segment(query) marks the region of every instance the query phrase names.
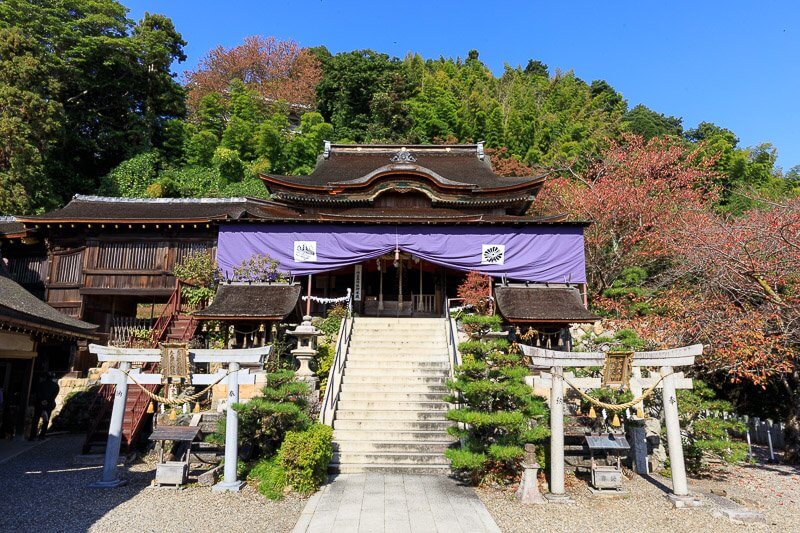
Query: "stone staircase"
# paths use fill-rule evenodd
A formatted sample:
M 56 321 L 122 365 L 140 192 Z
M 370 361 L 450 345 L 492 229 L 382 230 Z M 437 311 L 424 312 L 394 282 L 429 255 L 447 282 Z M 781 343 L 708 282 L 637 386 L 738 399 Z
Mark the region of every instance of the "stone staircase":
M 356 473 L 370 471 L 404 473 L 449 474 L 449 464 L 443 452 L 455 440 L 445 432 L 451 424 L 445 417 L 448 407 L 443 398 L 447 392 L 445 384 L 449 371 L 449 360 L 443 319 L 439 318 L 359 318 L 355 320 L 334 421 L 334 454 L 330 470 L 341 473 Z

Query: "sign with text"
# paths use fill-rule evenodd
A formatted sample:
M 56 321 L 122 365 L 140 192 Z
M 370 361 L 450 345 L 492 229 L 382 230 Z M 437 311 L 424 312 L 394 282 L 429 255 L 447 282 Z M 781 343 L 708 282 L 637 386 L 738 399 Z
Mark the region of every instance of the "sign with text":
M 297 262 L 317 262 L 317 241 L 294 241 L 294 260 Z
M 359 264 L 354 266 L 354 277 L 353 294 L 353 298 L 355 302 L 359 302 L 361 300 L 362 284 L 363 266 Z

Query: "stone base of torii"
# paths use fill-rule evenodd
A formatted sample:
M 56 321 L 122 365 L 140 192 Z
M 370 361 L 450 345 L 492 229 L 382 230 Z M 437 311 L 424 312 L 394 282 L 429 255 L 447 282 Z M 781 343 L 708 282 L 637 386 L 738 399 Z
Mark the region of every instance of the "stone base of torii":
M 699 506 L 699 499 L 689 493 L 683 454 L 676 389 L 692 387 L 691 379 L 684 378 L 682 373 L 674 373 L 674 367 L 693 365 L 696 357 L 702 354 L 703 345 L 695 345 L 676 349 L 646 352 L 634 352 L 631 364 L 633 369 L 630 387 L 635 397 L 654 385 L 662 391 L 663 405 L 672 478 L 673 492 L 667 496 L 676 508 Z M 545 349 L 519 344 L 523 354 L 531 358 L 533 368 L 548 369 L 550 373 L 534 379 L 534 388 L 550 388 L 550 492 L 544 496 L 551 503 L 571 503 L 564 486 L 565 467 L 564 458 L 564 394 L 568 386 L 564 380 L 564 367 L 602 367 L 606 361 L 606 352 L 568 352 Z M 582 389 L 600 388 L 601 384 L 600 378 L 569 379 L 573 385 Z M 658 372 L 651 372 L 650 378 L 641 377 L 641 367 L 659 368 Z
M 190 363 L 214 363 L 228 365 L 228 371 L 222 370 L 212 374 L 196 373 L 190 374 L 190 385 L 207 386 L 218 382 L 223 378 L 227 380 L 225 456 L 223 480 L 212 487 L 213 491 L 238 491 L 245 483 L 237 479 L 238 447 L 238 415 L 231 405 L 239 402 L 239 384 L 254 384 L 254 375 L 250 374 L 248 369 L 240 369 L 241 364 L 262 364 L 271 351 L 271 345 L 247 349 L 187 349 Z M 160 374 L 143 373 L 138 369 L 131 369 L 133 363 L 157 363 L 162 361 L 161 349 L 139 349 L 119 348 L 91 344 L 88 349 L 97 356 L 100 362 L 118 363 L 118 368 L 112 368 L 100 378 L 102 383 L 115 386 L 114 398 L 108 440 L 105 455 L 102 478 L 90 486 L 97 488 L 112 488 L 124 485 L 127 481 L 119 477 L 118 466 L 128 386 L 162 384 L 164 377 Z

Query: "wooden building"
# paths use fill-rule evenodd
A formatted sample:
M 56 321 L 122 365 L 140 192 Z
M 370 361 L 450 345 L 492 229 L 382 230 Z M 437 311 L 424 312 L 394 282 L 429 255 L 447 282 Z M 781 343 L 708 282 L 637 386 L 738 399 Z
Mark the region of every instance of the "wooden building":
M 490 274 L 501 286 L 517 280 L 531 287 L 558 284 L 575 292 L 585 283 L 582 231 L 585 223 L 567 222 L 561 217 L 538 218 L 527 215 L 545 180 L 544 176 L 503 177 L 495 174 L 482 145 L 326 145 L 313 172 L 307 176 L 262 175 L 271 201 L 243 198 L 211 199 L 131 199 L 76 195 L 63 209 L 9 221 L 0 237 L 11 277 L 65 315 L 98 325 L 102 342 L 115 342 L 115 332 L 142 323 L 165 334 L 184 320 L 180 336 L 190 336 L 196 326 L 175 302 L 179 297 L 172 267 L 190 252 L 207 251 L 216 255 L 224 275 L 230 276 L 235 265 L 252 253 L 265 253 L 278 260 L 292 283 L 299 283 L 302 294 L 322 298 L 342 297 L 352 288 L 356 312 L 367 315 L 396 316 L 439 316 L 468 269 Z M 272 321 L 277 315 L 265 312 L 261 297 L 242 297 L 239 288 L 235 299 L 253 307 L 235 310 L 252 321 Z M 536 313 L 547 316 L 552 292 L 516 301 L 536 302 Z M 73 359 L 73 370 L 82 372 L 95 363 L 83 352 Z M 314 246 L 314 258 L 297 257 L 297 246 Z M 514 299 L 498 298 L 498 308 L 502 314 L 505 303 Z M 324 306 L 312 302 L 311 312 L 321 313 Z

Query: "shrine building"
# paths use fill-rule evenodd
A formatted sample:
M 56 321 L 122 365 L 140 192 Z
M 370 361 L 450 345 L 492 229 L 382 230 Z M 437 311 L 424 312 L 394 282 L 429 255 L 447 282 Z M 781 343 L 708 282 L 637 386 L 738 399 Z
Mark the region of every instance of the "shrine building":
M 356 315 L 395 317 L 439 317 L 469 270 L 491 275 L 496 308 L 508 321 L 558 329 L 566 324 L 597 320 L 585 309 L 585 266 L 583 232 L 586 223 L 565 221 L 563 216 L 539 217 L 528 215 L 545 180 L 544 176 L 505 177 L 496 175 L 481 143 L 469 145 L 327 145 L 309 176 L 261 175 L 271 198 L 135 199 L 76 195 L 65 207 L 45 214 L 14 219 L 16 233 L 0 235 L 0 245 L 9 276 L 68 317 L 98 325 L 100 341 L 115 343 L 139 325 L 164 327 L 161 338 L 190 338 L 206 320 L 218 320 L 256 334 L 234 338 L 231 345 L 245 346 L 269 340 L 269 325 L 282 320 L 298 320 L 304 313 L 322 314 L 328 300 L 344 297 L 351 288 Z M 223 277 L 215 300 L 206 309 L 193 309 L 184 302 L 170 308 L 178 288 L 171 269 L 190 252 L 209 251 L 215 255 Z M 288 277 L 288 282 L 260 284 L 232 282 L 234 267 L 255 254 L 268 254 Z M 80 343 L 59 370 L 83 373 L 95 363 Z

